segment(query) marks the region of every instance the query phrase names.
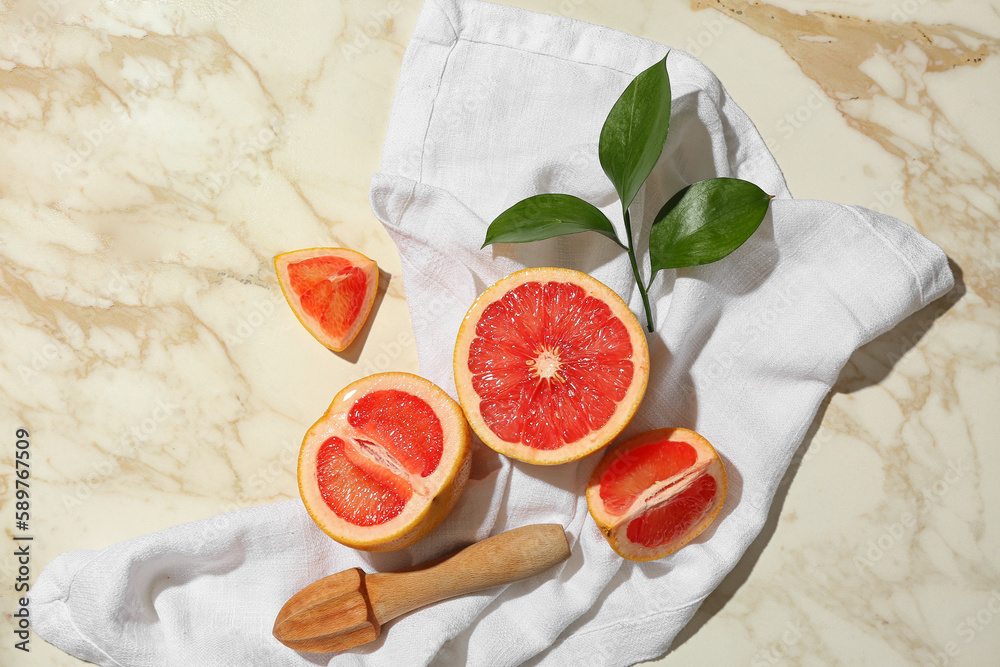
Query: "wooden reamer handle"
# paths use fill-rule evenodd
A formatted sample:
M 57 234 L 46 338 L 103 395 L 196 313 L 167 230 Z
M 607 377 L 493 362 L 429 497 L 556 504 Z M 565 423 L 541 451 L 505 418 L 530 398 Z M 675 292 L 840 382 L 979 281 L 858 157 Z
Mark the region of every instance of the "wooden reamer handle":
M 372 612 L 380 625 L 408 612 L 445 599 L 502 585 L 533 576 L 568 558 L 570 551 L 563 527 L 557 524 L 537 524 L 514 529 L 486 539 L 451 555 L 436 564 L 410 572 L 378 573 L 366 575 L 365 583 Z

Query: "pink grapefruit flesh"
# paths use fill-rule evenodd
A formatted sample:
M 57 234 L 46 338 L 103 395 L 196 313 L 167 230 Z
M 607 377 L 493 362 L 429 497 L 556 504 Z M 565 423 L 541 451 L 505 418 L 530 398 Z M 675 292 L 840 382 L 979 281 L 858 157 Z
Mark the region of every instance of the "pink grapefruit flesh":
M 301 323 L 318 340 L 333 351 L 342 351 L 352 342 L 360 331 L 372 307 L 378 284 L 378 269 L 376 263 L 360 253 L 344 248 L 313 248 L 281 254 L 275 258 L 275 267 L 284 296 Z
M 443 519 L 460 495 L 468 477 L 471 459 L 470 431 L 459 406 L 439 388 L 420 377 L 404 373 L 384 373 L 359 380 L 340 392 L 322 418 L 307 433 L 299 456 L 299 485 L 304 504 L 316 523 L 333 538 L 356 548 L 381 551 L 402 548 L 421 538 Z
M 566 269 L 538 268 L 514 273 L 491 287 L 473 304 L 460 329 L 455 356 L 455 376 L 460 400 L 473 429 L 488 446 L 509 456 L 533 463 L 559 463 L 578 459 L 606 445 L 630 420 L 644 393 L 649 365 L 645 335 L 633 314 L 614 292 L 586 274 Z
M 675 428 L 651 431 L 635 437 L 610 450 L 594 472 L 587 488 L 588 507 L 598 526 L 616 552 L 632 560 L 651 560 L 665 556 L 684 546 L 706 529 L 716 517 L 725 499 L 727 483 L 724 467 L 714 448 L 700 435 L 687 429 Z

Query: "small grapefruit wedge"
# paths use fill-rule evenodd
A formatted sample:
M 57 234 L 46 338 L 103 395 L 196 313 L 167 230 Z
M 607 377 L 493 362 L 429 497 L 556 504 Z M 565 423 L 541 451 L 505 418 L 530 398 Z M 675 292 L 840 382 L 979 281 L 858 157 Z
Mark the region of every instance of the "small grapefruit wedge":
M 492 449 L 519 460 L 537 464 L 557 464 L 579 459 L 607 445 L 630 421 L 643 397 L 649 373 L 649 357 L 644 331 L 625 303 L 611 289 L 585 273 L 561 268 L 532 268 L 513 273 L 487 289 L 473 304 L 461 324 L 454 357 L 455 376 L 459 400 L 475 433 Z
M 443 520 L 459 498 L 467 482 L 471 465 L 471 433 L 459 405 L 435 384 L 410 373 L 389 372 L 366 377 L 351 384 L 339 392 L 324 415 L 306 433 L 298 460 L 299 490 L 306 509 L 318 526 L 332 538 L 354 548 L 372 551 L 388 551 L 404 548 L 421 539 Z
M 626 559 L 637 561 L 654 560 L 675 552 L 696 537 L 710 525 L 721 509 L 726 496 L 727 480 L 724 465 L 712 445 L 698 433 L 684 428 L 667 428 L 647 432 L 631 438 L 608 452 L 592 475 L 587 488 L 588 508 L 599 528 L 615 551 Z
M 274 260 L 275 268 L 281 288 L 286 300 L 301 323 L 320 343 L 334 351 L 343 351 L 355 339 L 371 310 L 378 286 L 378 268 L 377 263 L 360 253 L 346 248 L 311 248 L 279 254 Z

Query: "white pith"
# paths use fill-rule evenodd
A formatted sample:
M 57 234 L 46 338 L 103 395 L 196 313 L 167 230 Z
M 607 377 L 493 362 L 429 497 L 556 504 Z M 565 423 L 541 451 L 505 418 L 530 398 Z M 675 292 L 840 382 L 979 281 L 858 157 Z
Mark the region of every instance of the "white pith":
M 397 459 L 388 450 L 384 444 L 371 440 L 369 436 L 357 433 L 355 429 L 347 422 L 343 435 L 339 436 L 345 443 L 344 447 L 346 455 L 349 461 L 355 456 L 364 458 L 387 470 L 407 483 L 413 494 L 426 497 L 430 492 L 425 479 L 421 475 L 412 473 Z
M 559 356 L 559 348 L 558 346 L 551 349 L 543 346 L 536 353 L 536 358 L 527 360 L 526 363 L 531 369 L 532 377 L 539 381 L 546 379 L 551 379 L 557 382 L 565 382 L 565 378 L 559 372 L 561 368 L 561 362 Z
M 626 511 L 613 520 L 610 526 L 612 530 L 627 526 L 633 519 L 642 514 L 670 502 L 673 498 L 687 489 L 699 478 L 704 474 L 710 474 L 708 468 L 713 462 L 709 460 L 699 460 L 689 469 L 682 473 L 656 483 L 637 497 Z

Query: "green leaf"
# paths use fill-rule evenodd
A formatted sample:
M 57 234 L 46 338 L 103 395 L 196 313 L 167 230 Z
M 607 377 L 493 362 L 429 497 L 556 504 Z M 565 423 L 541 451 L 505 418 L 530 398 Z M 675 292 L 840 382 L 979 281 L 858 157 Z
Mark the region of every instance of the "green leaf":
M 651 227 L 649 240 L 652 278 L 659 270 L 707 264 L 723 258 L 735 250 L 747 240 L 759 226 L 765 215 L 772 197 L 750 182 L 732 178 L 713 178 L 687 186 L 672 197 L 658 212 Z
M 541 194 L 523 200 L 515 204 L 499 215 L 488 227 L 483 247 L 496 242 L 525 242 L 545 239 L 556 236 L 587 231 L 595 231 L 608 237 L 620 246 L 624 247 L 617 237 L 611 222 L 597 207 L 575 196 L 562 194 Z
M 671 94 L 664 56 L 662 60 L 640 73 L 628 86 L 611 109 L 602 129 L 599 141 L 599 156 L 602 167 L 616 188 L 624 209 L 630 205 L 635 195 L 657 162 L 663 149 L 669 126 Z

